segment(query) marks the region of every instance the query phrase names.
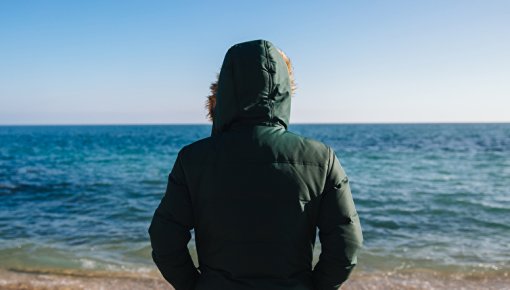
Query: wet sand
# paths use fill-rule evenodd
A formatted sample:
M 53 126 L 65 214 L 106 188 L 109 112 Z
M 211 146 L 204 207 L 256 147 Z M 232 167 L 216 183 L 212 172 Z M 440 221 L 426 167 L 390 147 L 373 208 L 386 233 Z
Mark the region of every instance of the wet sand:
M 476 289 L 490 289 L 499 290 L 510 289 L 510 274 L 506 272 L 480 273 L 476 274 L 456 273 L 446 273 L 423 270 L 411 270 L 396 272 L 355 272 L 350 279 L 342 288 L 346 290 L 363 289 L 361 290 L 384 289 L 463 289 L 467 290 Z M 163 289 L 168 290 L 173 288 L 161 278 L 158 273 L 144 273 L 139 275 L 132 273 L 98 273 L 80 274 L 71 272 L 65 273 L 24 272 L 9 270 L 0 270 L 0 289 L 13 290 L 37 290 L 56 289 L 60 290 L 81 289 L 93 290 L 108 289 Z
M 151 274 L 142 274 L 138 278 L 136 274 L 128 273 L 86 273 L 64 272 L 58 273 L 36 272 L 5 270 L 0 270 L 0 289 L 4 290 L 51 290 L 49 289 L 64 290 L 84 289 L 91 290 L 105 290 L 114 289 L 118 290 L 143 289 L 174 289 L 168 283 L 155 273 Z
M 455 272 L 447 273 L 424 270 L 408 270 L 410 271 L 390 272 L 381 272 L 365 273 L 367 272 L 356 273 L 352 277 L 342 288 L 351 290 L 358 289 L 364 290 L 383 289 L 403 289 L 407 290 L 430 289 L 446 289 L 451 290 L 455 289 L 472 290 L 479 290 L 484 289 L 489 290 L 501 290 L 510 289 L 510 276 L 509 272 L 468 274 Z

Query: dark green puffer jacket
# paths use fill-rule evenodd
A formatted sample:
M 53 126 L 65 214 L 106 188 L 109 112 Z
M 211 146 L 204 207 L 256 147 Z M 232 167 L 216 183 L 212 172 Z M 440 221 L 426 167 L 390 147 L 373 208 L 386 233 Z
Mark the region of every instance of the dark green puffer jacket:
M 179 153 L 169 177 L 166 193 L 155 213 L 149 230 L 153 251 L 153 259 L 166 280 L 178 290 L 242 290 L 247 289 L 270 290 L 308 290 L 337 289 L 348 277 L 356 263 L 356 254 L 362 243 L 360 223 L 353 201 L 347 177 L 332 149 L 324 144 L 287 131 L 291 104 L 291 89 L 286 63 L 269 41 L 259 40 L 234 45 L 226 54 L 220 74 L 212 136 L 185 146 Z M 200 268 L 195 268 L 187 248 L 192 228 L 194 232 Z M 312 271 L 312 255 L 318 227 L 322 250 L 319 261 Z

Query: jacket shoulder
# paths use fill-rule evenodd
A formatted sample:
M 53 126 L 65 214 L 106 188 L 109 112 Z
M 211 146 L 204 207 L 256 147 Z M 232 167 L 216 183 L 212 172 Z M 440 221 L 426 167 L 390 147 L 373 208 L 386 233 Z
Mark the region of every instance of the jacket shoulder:
M 193 142 L 182 147 L 178 154 L 182 157 L 181 158 L 187 159 L 195 155 L 207 154 L 213 147 L 213 139 L 215 138 L 210 136 L 205 138 L 197 140 Z
M 326 151 L 330 149 L 330 146 L 329 146 L 322 142 L 315 139 L 300 135 L 294 132 L 290 131 L 286 131 L 286 135 L 290 138 L 293 138 L 300 141 L 305 143 L 309 146 L 311 146 L 317 149 L 318 150 L 326 150 Z
M 329 162 L 330 156 L 333 151 L 331 147 L 320 141 L 307 137 L 300 135 L 290 131 L 286 131 L 285 136 L 286 142 L 292 150 L 290 151 L 292 155 L 292 159 L 299 160 L 309 164 L 314 164 L 322 166 L 327 166 Z

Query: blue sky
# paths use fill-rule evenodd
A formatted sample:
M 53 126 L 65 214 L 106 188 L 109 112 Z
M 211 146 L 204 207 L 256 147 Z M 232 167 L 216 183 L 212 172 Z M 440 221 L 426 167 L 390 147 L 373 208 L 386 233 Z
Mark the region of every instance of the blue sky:
M 219 70 L 226 50 L 235 43 L 261 38 L 269 40 L 286 52 L 293 61 L 298 89 L 293 101 L 291 123 L 437 122 L 510 122 L 510 1 L 394 1 L 201 1 L 120 1 L 0 1 L 0 124 L 195 123 L 206 123 L 204 104 L 209 85 Z

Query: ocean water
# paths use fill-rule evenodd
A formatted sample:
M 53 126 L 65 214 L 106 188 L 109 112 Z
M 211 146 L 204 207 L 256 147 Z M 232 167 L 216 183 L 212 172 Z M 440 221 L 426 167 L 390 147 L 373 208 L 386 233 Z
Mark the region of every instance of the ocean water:
M 210 125 L 152 125 L 148 126 L 0 126 L 0 269 L 35 271 L 63 271 L 68 269 L 83 271 L 134 271 L 139 273 L 156 271 L 150 256 L 150 248 L 147 230 L 153 213 L 164 192 L 168 174 L 181 147 L 210 134 Z M 362 225 L 365 241 L 359 260 L 359 271 L 411 269 L 423 268 L 441 271 L 508 271 L 510 267 L 510 124 L 353 124 L 349 125 L 291 125 L 290 130 L 322 141 L 334 148 L 351 181 L 351 187 Z M 320 253 L 320 244 L 316 244 L 316 254 Z

